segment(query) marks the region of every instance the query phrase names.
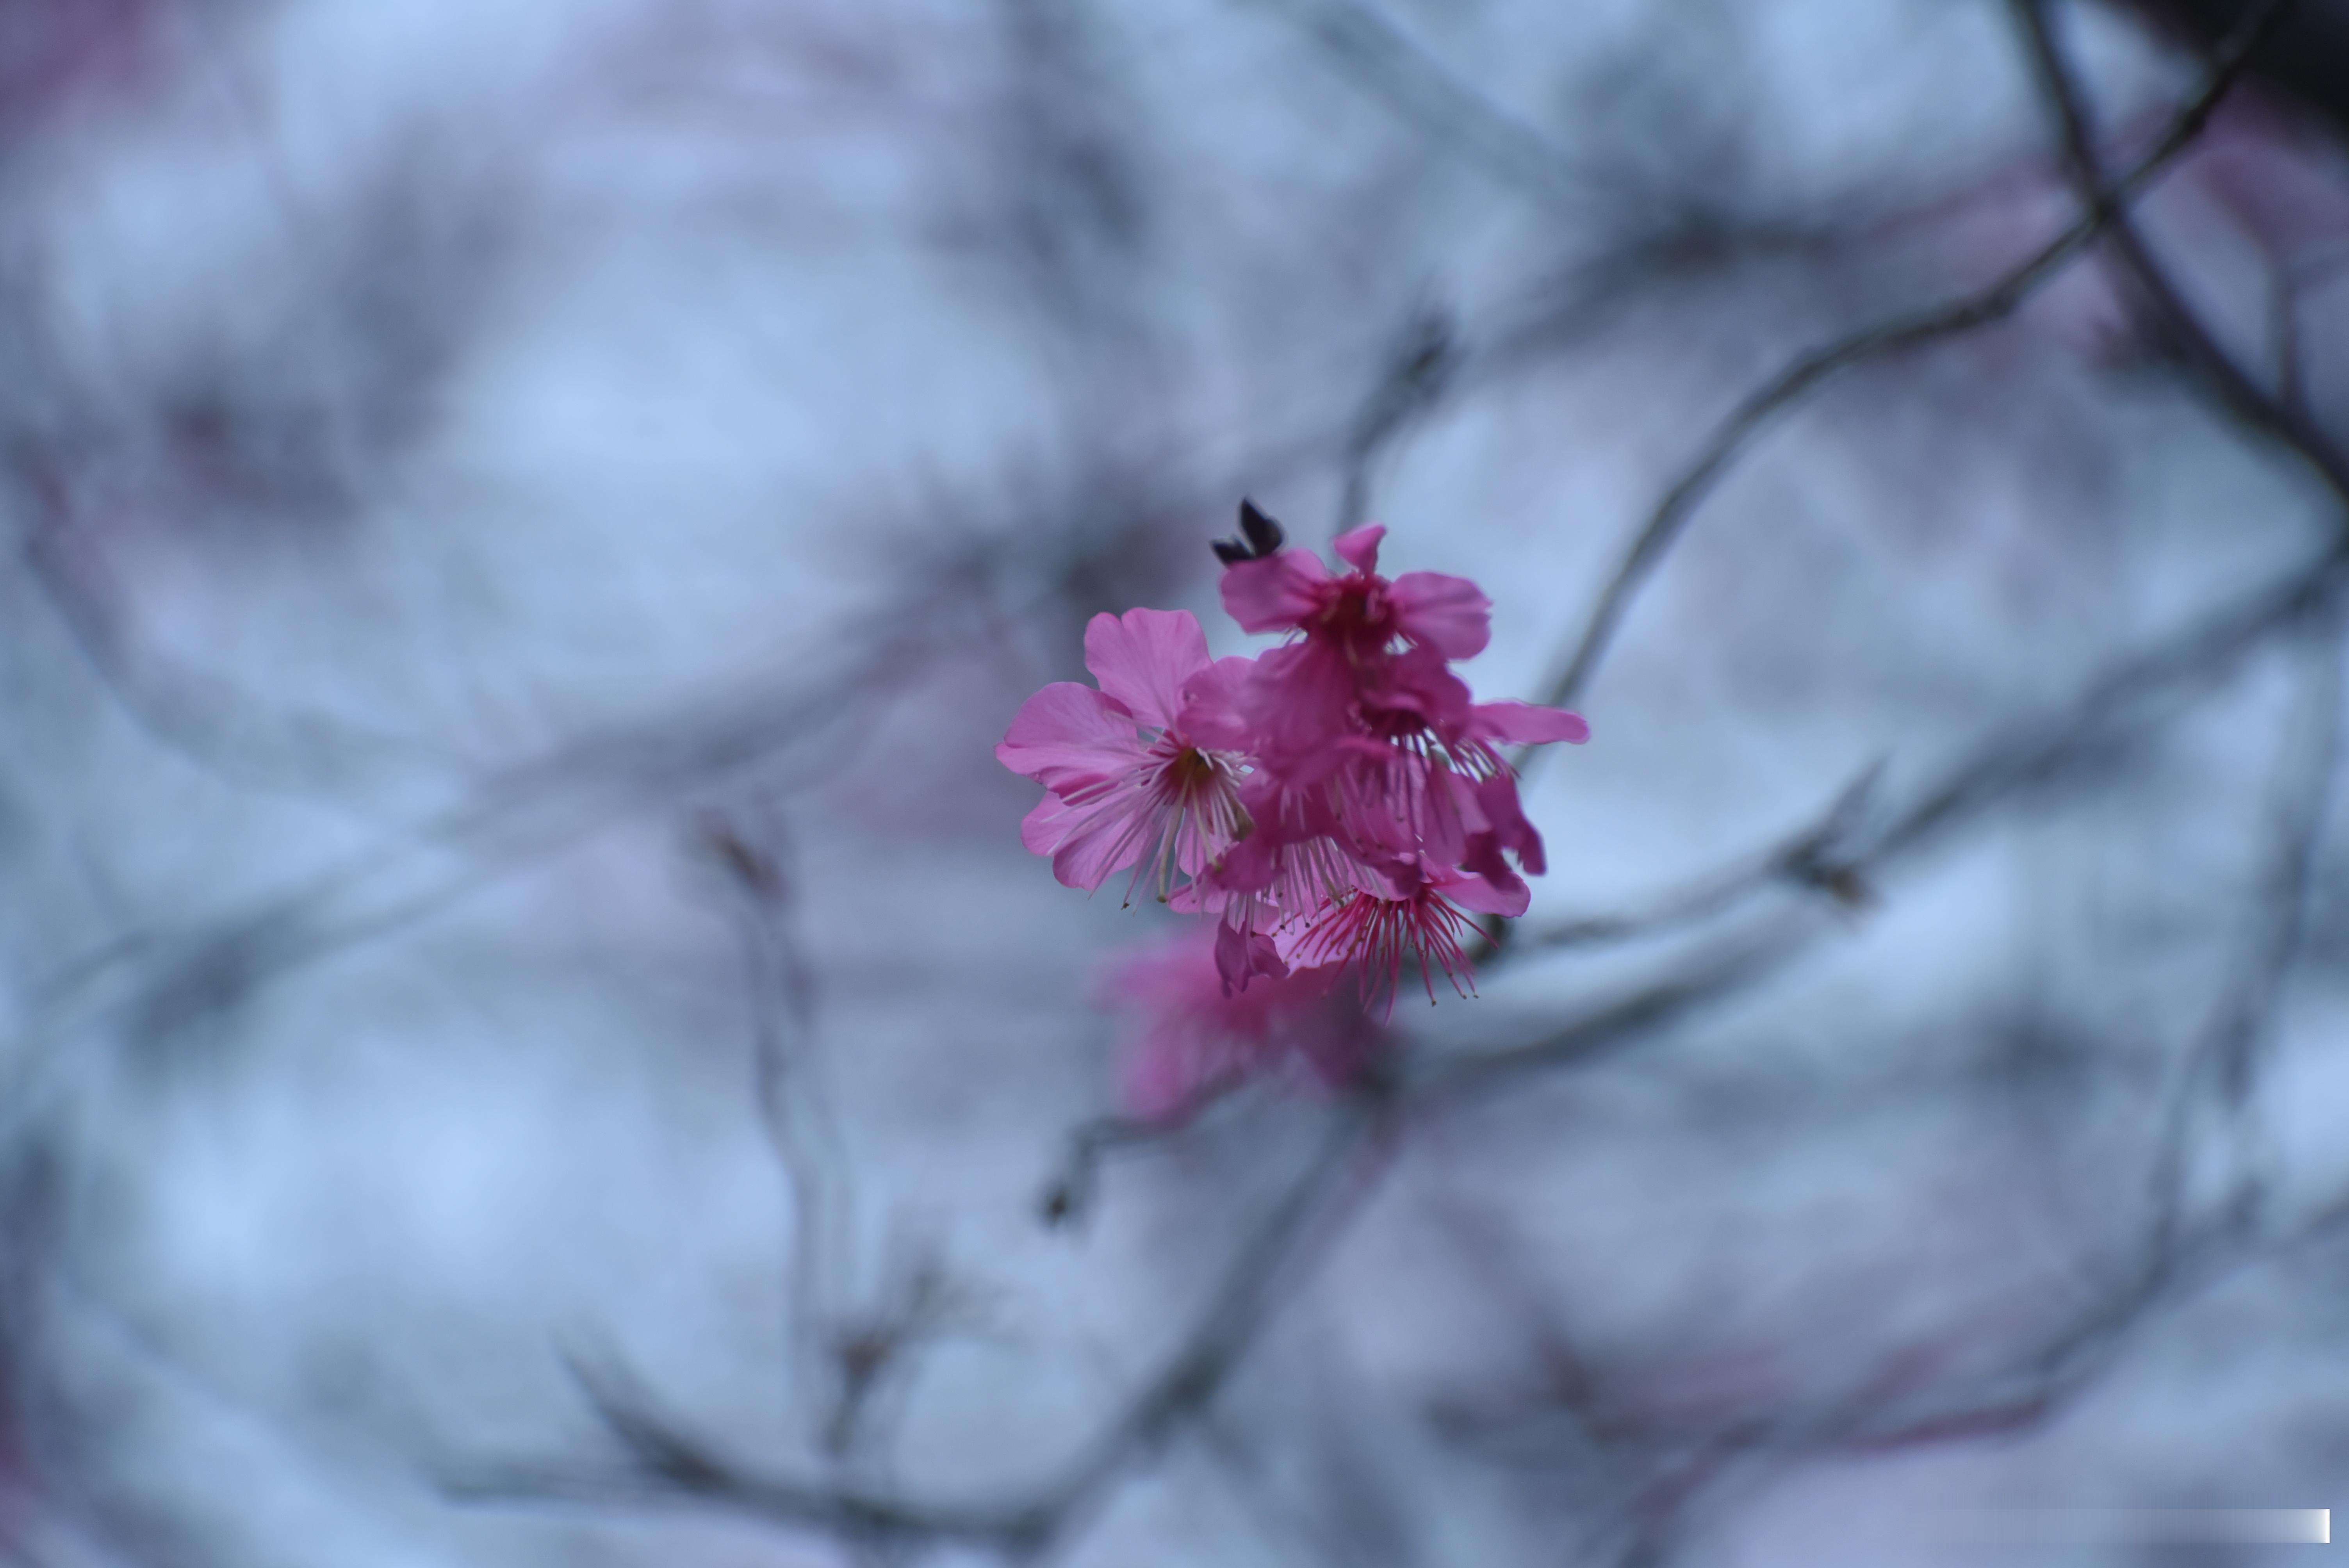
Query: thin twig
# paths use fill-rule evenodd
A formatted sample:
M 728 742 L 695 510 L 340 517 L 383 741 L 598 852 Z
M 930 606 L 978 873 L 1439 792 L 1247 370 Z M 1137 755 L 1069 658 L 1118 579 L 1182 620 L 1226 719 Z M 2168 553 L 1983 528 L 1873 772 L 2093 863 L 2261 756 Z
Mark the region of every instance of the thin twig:
M 1389 352 L 1379 380 L 1359 407 L 1345 441 L 1341 459 L 1343 479 L 1335 530 L 1340 532 L 1367 520 L 1371 508 L 1371 469 L 1381 454 L 1413 419 L 1436 403 L 1464 359 L 1450 316 L 1438 308 L 1416 312 Z
M 1774 886 L 1800 886 L 1825 893 L 1848 908 L 1865 907 L 1872 896 L 1851 871 L 1850 845 L 1881 779 L 1883 763 L 1873 763 L 1842 789 L 1813 820 L 1760 851 L 1743 851 L 1680 890 L 1651 900 L 1630 913 L 1576 917 L 1528 930 L 1522 923 L 1511 929 L 1506 944 L 1493 953 L 1494 962 L 1550 950 L 1614 944 L 1651 938 L 1702 923 L 1744 903 L 1753 896 Z
M 2156 699 L 2189 685 L 2215 680 L 2253 647 L 2330 603 L 2349 572 L 2349 546 L 2332 548 L 2278 583 L 2254 591 L 2109 669 L 2053 718 L 2002 730 L 1963 755 L 1858 846 L 1835 861 L 1835 875 L 1865 887 L 1951 830 L 2030 786 L 2046 782 L 2078 759 L 2100 753 Z M 1528 1044 L 1452 1057 L 1428 1068 L 1417 1093 L 1477 1088 L 1526 1073 L 1584 1062 L 1635 1037 L 1766 977 L 1808 947 L 1829 928 L 1816 920 L 1773 919 L 1760 934 L 1732 939 L 1677 975 L 1640 989 Z
M 1566 150 L 1496 105 L 1435 59 L 1376 9 L 1354 0 L 1257 0 L 1288 12 L 1359 79 L 1395 108 L 1497 179 L 1546 207 L 1575 216 L 1590 206 L 1593 179 L 1578 170 Z
M 2194 1133 L 2215 1113 L 2234 1135 L 2240 1166 L 2228 1208 L 2248 1216 L 2261 1196 L 2250 1160 L 2247 1118 L 2258 1067 L 2304 939 L 2309 893 L 2341 757 L 2342 631 L 2336 604 L 2327 613 L 2307 618 L 2301 690 L 2280 748 L 2262 866 L 2245 942 L 2221 988 L 2210 1017 L 2178 1069 L 2157 1141 L 2150 1183 L 2153 1244 L 2158 1249 L 2185 1224 Z
M 1829 382 L 1873 360 L 1956 336 L 2002 319 L 2089 245 L 2123 207 L 2194 139 L 2282 14 L 2282 0 L 2268 0 L 2218 51 L 2200 88 L 2180 107 L 2149 149 L 2120 178 L 2100 190 L 2088 210 L 2041 250 L 1986 288 L 1952 302 L 1868 327 L 1804 355 L 1744 399 L 1723 420 L 1653 508 L 1590 612 L 1567 665 L 1548 684 L 1541 701 L 1557 706 L 1569 706 L 1585 692 L 1634 596 L 1731 465 L 1762 430 Z
M 1050 1226 L 1081 1222 L 1089 1208 L 1102 1161 L 1112 1153 L 1160 1144 L 1189 1132 L 1201 1115 L 1224 1100 L 1247 1081 L 1244 1074 L 1231 1073 L 1200 1087 L 1170 1114 L 1160 1118 L 1101 1117 L 1080 1124 L 1069 1133 L 1061 1161 L 1039 1200 L 1040 1216 Z
M 592 1470 L 560 1463 L 444 1465 L 441 1488 L 453 1499 L 488 1502 L 564 1501 L 605 1505 L 659 1504 L 711 1507 L 857 1540 L 932 1544 L 962 1542 L 1022 1557 L 1041 1552 L 1100 1501 L 1112 1482 L 1210 1405 L 1255 1339 L 1282 1285 L 1291 1284 L 1317 1220 L 1332 1220 L 1347 1177 L 1368 1174 L 1392 1128 L 1392 1108 L 1381 1100 L 1360 1098 L 1341 1104 L 1324 1143 L 1303 1173 L 1234 1252 L 1206 1306 L 1176 1347 L 1059 1479 L 1004 1502 L 912 1502 L 870 1491 L 759 1476 L 718 1458 L 636 1402 L 616 1423 L 605 1402 L 591 1399 L 606 1426 L 621 1432 L 636 1462 L 624 1470 Z
M 2120 201 L 2108 191 L 2085 99 L 2049 25 L 2045 0 L 2010 0 L 2042 90 L 2058 122 L 2068 175 L 2095 216 L 2102 219 L 2102 235 L 2157 313 L 2160 330 L 2182 350 L 2190 367 L 2239 421 L 2293 451 L 2344 502 L 2349 502 L 2349 459 L 2296 406 L 2267 392 L 2218 342 L 2153 253 Z M 2292 0 L 2263 0 L 2238 31 L 2250 36 L 2253 44 L 2286 15 Z

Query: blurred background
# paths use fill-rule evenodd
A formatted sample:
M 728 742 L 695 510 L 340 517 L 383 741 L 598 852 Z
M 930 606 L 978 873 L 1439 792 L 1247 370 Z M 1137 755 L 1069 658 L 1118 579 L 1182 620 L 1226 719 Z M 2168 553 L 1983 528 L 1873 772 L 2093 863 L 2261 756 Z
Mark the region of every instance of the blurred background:
M 1940 1528 L 1971 1510 L 2349 1507 L 2349 847 L 2341 822 L 2341 541 L 2349 507 L 2349 7 L 1912 0 L 6 0 L 0 4 L 0 1545 L 38 1568 L 161 1564 L 1868 1564 L 2013 1560 Z M 990 756 L 1021 699 L 1079 668 L 1085 619 L 1138 604 L 1199 611 L 1220 654 L 1251 647 L 1217 612 L 1210 550 L 1247 493 L 1313 549 L 1367 517 L 1389 524 L 1388 566 L 1470 575 L 1495 602 L 1479 697 L 1572 696 L 1595 734 L 1526 776 L 1552 868 L 1467 1000 L 1396 1008 L 1397 1070 L 1376 1096 L 1277 1075 L 1154 1134 L 1111 1122 L 1135 1020 L 1104 1006 L 1104 967 L 1172 923 L 1059 887 L 1016 831 L 1037 790 Z M 2028 270 L 2105 174 L 2171 150 L 2123 222 Z M 2132 1545 L 2122 1530 L 2033 1562 L 2266 1562 L 2282 1547 Z

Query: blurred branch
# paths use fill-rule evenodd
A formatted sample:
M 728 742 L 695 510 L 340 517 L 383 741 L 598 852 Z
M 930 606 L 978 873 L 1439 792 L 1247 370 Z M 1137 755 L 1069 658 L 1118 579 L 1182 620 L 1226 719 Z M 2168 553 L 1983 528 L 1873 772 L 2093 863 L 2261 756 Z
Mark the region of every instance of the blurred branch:
M 2037 1427 L 2085 1390 L 2117 1358 L 2127 1335 L 2164 1302 L 2210 1283 L 2244 1259 L 2256 1240 L 2257 1185 L 2242 1183 L 2221 1206 L 2197 1220 L 2188 1215 L 2185 1186 L 2196 1112 L 2212 1096 L 2227 1113 L 2238 1111 L 2249 1091 L 2257 1045 L 2270 1027 L 2303 931 L 2309 882 L 2340 758 L 2341 651 L 2337 612 L 2302 620 L 2307 640 L 2299 702 L 2289 717 L 2280 754 L 2261 881 L 2252 899 L 2251 938 L 2224 981 L 2210 1020 L 2189 1050 L 2157 1138 L 2150 1166 L 2151 1214 L 2134 1262 L 2120 1282 L 2019 1363 L 1928 1408 L 1859 1420 L 1854 1440 L 1873 1448 L 1906 1446 Z
M 2176 681 L 2246 652 L 2250 631 L 2299 630 L 2305 638 L 2299 699 L 2285 724 L 2250 937 L 2182 1073 L 2150 1164 L 2155 1210 L 2129 1265 L 2115 1283 L 2011 1365 L 1920 1399 L 1894 1396 L 1882 1377 L 1823 1408 L 1687 1435 L 1692 1446 L 1676 1460 L 1666 1519 L 1740 1457 L 1844 1448 L 1880 1450 L 2037 1429 L 2066 1408 L 2117 1363 L 2132 1334 L 2161 1310 L 2209 1287 L 2261 1254 L 2256 1183 L 2240 1185 L 2230 1202 L 2192 1221 L 2184 1213 L 2182 1186 L 2191 1109 L 2211 1095 L 2227 1109 L 2240 1109 L 2303 933 L 2310 883 L 2341 758 L 2342 645 L 2338 600 L 2305 591 L 2263 596 L 2257 614 L 2214 617 L 2224 633 L 2177 638 L 2177 647 L 2139 658 L 2093 689 L 2104 706 L 2143 695 L 2154 676 Z M 1912 849 L 1927 838 L 1921 823 L 1947 826 L 1951 800 L 1977 813 L 2001 792 L 1945 782 L 1878 840 L 1878 856 Z M 2044 777 L 2061 758 L 2058 747 L 2002 748 L 2025 765 L 1981 758 L 1953 769 L 1953 777 L 2015 782 Z M 1592 1403 L 1580 1385 L 1562 1395 L 1578 1423 L 1595 1434 L 1620 1422 Z M 2349 1198 L 2323 1210 L 2280 1245 L 2302 1243 L 2349 1219 Z M 2075 705 L 2070 745 L 2094 745 L 2098 701 Z M 2334 584 L 2346 552 L 2335 551 L 2302 579 L 2319 587 Z M 1487 1072 L 1544 1063 L 1521 1054 L 1480 1064 Z M 1575 1043 L 1564 1037 L 1537 1047 L 1568 1056 Z M 1645 1525 L 1635 1532 L 1634 1559 L 1654 1532 Z M 1651 1443 L 1669 1438 L 1663 1428 L 1637 1427 Z
M 2271 263 L 2268 288 L 2268 322 L 2269 347 L 2276 385 L 2274 396 L 2281 404 L 2304 421 L 2311 417 L 2300 345 L 2301 280 L 2289 257 Z
M 2308 622 L 2301 699 L 2287 736 L 2277 796 L 2271 811 L 2271 836 L 2244 975 L 2215 1035 L 2220 1088 L 2230 1102 L 2241 1103 L 2248 1096 L 2270 1028 L 2278 993 L 2304 943 L 2310 900 L 2331 799 L 2342 761 L 2343 624 L 2337 603 Z
M 1494 958 L 1558 949 L 1619 944 L 1662 934 L 1707 920 L 1775 885 L 1806 888 L 1826 894 L 1848 909 L 1865 908 L 1874 896 L 1851 869 L 1849 849 L 1881 783 L 1883 763 L 1872 763 L 1842 789 L 1815 820 L 1761 851 L 1746 851 L 1679 892 L 1667 893 L 1634 913 L 1576 917 L 1531 930 L 1516 925 Z
M 2268 0 L 2216 54 L 2201 85 L 2177 111 L 2147 152 L 2108 186 L 2100 185 L 2086 211 L 2037 253 L 1986 288 L 1955 301 L 1865 328 L 1802 356 L 1733 409 L 1658 500 L 1592 608 L 1568 665 L 1549 682 L 1540 701 L 1555 706 L 1568 706 L 1580 696 L 1604 656 L 1632 597 L 1679 538 L 1698 507 L 1758 433 L 1831 381 L 1866 363 L 1958 335 L 2002 320 L 2090 245 L 2128 202 L 2194 139 L 2245 67 L 2249 55 L 2281 15 L 2283 0 Z
M 2239 421 L 2295 453 L 2343 501 L 2349 502 L 2349 456 L 2344 456 L 2297 406 L 2261 388 L 2216 340 L 2150 250 L 2114 190 L 2108 189 L 2082 93 L 2049 26 L 2045 0 L 2010 0 L 2041 88 L 2058 123 L 2069 176 L 2094 219 L 2100 220 L 2101 235 L 2154 308 L 2161 332 L 2177 345 L 2201 382 Z M 2232 51 L 2240 61 L 2287 13 L 2292 0 L 2268 0 L 2246 18 Z
M 636 1401 L 589 1392 L 597 1415 L 630 1451 L 633 1462 L 623 1470 L 594 1471 L 561 1464 L 466 1464 L 443 1467 L 442 1489 L 454 1499 L 487 1502 L 566 1501 L 605 1506 L 661 1504 L 710 1507 L 861 1541 L 919 1544 L 965 1543 L 1027 1558 L 1042 1553 L 1098 1502 L 1115 1481 L 1208 1408 L 1253 1343 L 1282 1285 L 1293 1283 L 1319 1220 L 1327 1236 L 1349 1197 L 1361 1198 L 1393 1130 L 1390 1106 L 1361 1098 L 1341 1104 L 1320 1149 L 1278 1203 L 1261 1215 L 1232 1254 L 1206 1304 L 1171 1354 L 1054 1481 L 999 1502 L 916 1503 L 866 1491 L 759 1476 L 718 1457 Z M 1359 1177 L 1350 1194 L 1342 1189 L 1349 1176 Z
M 1464 359 L 1450 315 L 1437 307 L 1414 314 L 1389 354 L 1382 375 L 1358 409 L 1343 446 L 1340 466 L 1344 477 L 1335 530 L 1341 532 L 1367 520 L 1371 508 L 1371 469 L 1379 456 L 1412 420 L 1439 400 Z
M 696 821 L 696 841 L 729 883 L 730 917 L 742 952 L 752 1033 L 754 1080 L 761 1125 L 792 1195 L 792 1219 L 789 1269 L 794 1360 L 811 1409 L 820 1402 L 816 1374 L 827 1352 L 838 1367 L 836 1407 L 822 1424 L 829 1451 L 845 1454 L 886 1357 L 852 1352 L 874 1342 L 872 1336 L 827 1335 L 836 1295 L 846 1287 L 851 1205 L 848 1163 L 820 1076 L 822 1064 L 816 1050 L 814 979 L 792 933 L 794 888 L 782 822 L 774 817 L 758 830 L 712 810 Z
M 823 745 L 846 720 L 864 716 L 932 658 L 952 623 L 911 613 L 905 630 L 783 683 L 764 682 L 645 722 L 611 725 L 481 781 L 460 805 L 299 882 L 189 930 L 131 932 L 108 944 L 36 991 L 27 1023 L 9 1044 L 6 1081 L 0 1084 L 0 1138 L 20 1125 L 56 1087 L 67 1046 L 101 1034 L 149 1047 L 243 1003 L 288 972 L 421 921 L 564 849 L 632 810 L 668 803 L 684 792 L 718 788 L 752 768 L 802 755 L 836 768 L 841 748 Z
M 1414 1107 L 1489 1091 L 1528 1073 L 1581 1065 L 1639 1040 L 1773 975 L 1814 944 L 1823 930 L 1816 921 L 1785 919 L 1770 923 L 1768 929 L 1724 941 L 1667 977 L 1589 1009 L 1572 1021 L 1526 1045 L 1487 1049 L 1430 1060 L 1407 1073 L 1405 1092 Z
M 1894 864 L 1924 849 L 1951 828 L 2033 785 L 2044 784 L 2075 762 L 2106 750 L 2145 704 L 2180 686 L 2215 679 L 2253 646 L 2329 605 L 2349 571 L 2349 534 L 2280 583 L 2255 591 L 2111 668 L 2053 718 L 2016 726 L 1992 737 L 1946 769 L 1858 848 L 1827 860 L 1829 886 L 1868 887 Z M 1726 942 L 1681 973 L 1619 999 L 1530 1044 L 1456 1057 L 1431 1066 L 1420 1093 L 1475 1088 L 1526 1072 L 1576 1064 L 1765 976 L 1802 952 L 1827 928 L 1818 923 L 1780 918 L 1768 921 L 1759 934 Z
M 1200 1116 L 1247 1083 L 1244 1074 L 1234 1073 L 1205 1084 L 1169 1116 L 1154 1119 L 1102 1117 L 1080 1124 L 1069 1133 L 1061 1161 L 1039 1202 L 1039 1212 L 1047 1224 L 1057 1226 L 1080 1222 L 1089 1209 L 1102 1163 L 1111 1153 L 1166 1142 L 1189 1131 Z
M 1345 69 L 1414 122 L 1495 178 L 1543 205 L 1571 214 L 1583 211 L 1589 200 L 1588 179 L 1576 169 L 1567 150 L 1494 103 L 1453 70 L 1437 61 L 1378 9 L 1359 0 L 1254 0 L 1283 11 L 1312 35 Z
M 2342 674 L 2341 619 L 2335 612 L 2308 619 L 2299 693 L 2280 748 L 2260 881 L 2248 914 L 2248 934 L 2198 1043 L 2181 1065 L 2158 1140 L 2152 1178 L 2154 1246 L 2161 1249 L 2185 1222 L 2195 1133 L 2214 1113 L 2234 1139 L 2240 1167 L 2230 1202 L 2248 1218 L 2264 1195 L 2248 1148 L 2247 1117 L 2257 1068 L 2305 934 L 2310 884 L 2324 830 L 2329 797 L 2340 769 Z
M 349 810 L 363 807 L 355 793 L 411 794 L 445 789 L 460 777 L 460 758 L 420 740 L 368 727 L 310 707 L 273 707 L 257 702 L 222 679 L 158 659 L 133 647 L 109 621 L 67 560 L 58 525 L 34 528 L 20 552 L 28 575 L 57 615 L 73 647 L 126 717 L 152 741 L 231 785 L 323 799 Z
M 2323 608 L 2339 590 L 2349 567 L 2349 541 L 2344 541 L 2272 584 L 2256 589 L 2106 671 L 2053 717 L 2013 726 L 1982 744 L 1940 775 L 1909 808 L 1880 830 L 1856 869 L 1866 870 L 1907 854 L 2019 789 L 2047 782 L 2073 762 L 2116 744 L 2123 728 L 2144 718 L 2138 708 L 2181 687 L 2217 679 L 2259 643 Z

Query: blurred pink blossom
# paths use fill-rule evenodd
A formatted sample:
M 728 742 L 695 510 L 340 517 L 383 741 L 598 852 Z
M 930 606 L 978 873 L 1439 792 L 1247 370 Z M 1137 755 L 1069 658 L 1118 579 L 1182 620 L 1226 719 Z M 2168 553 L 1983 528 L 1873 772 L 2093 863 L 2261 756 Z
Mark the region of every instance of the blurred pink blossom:
M 1300 1062 L 1319 1082 L 1333 1086 L 1347 1083 L 1379 1049 L 1381 1036 L 1350 995 L 1335 985 L 1336 972 L 1300 966 L 1235 991 L 1223 983 L 1215 950 L 1218 929 L 1193 921 L 1185 929 L 1123 952 L 1104 978 L 1103 999 L 1132 1020 L 1125 1038 L 1121 1099 L 1128 1113 L 1154 1121 L 1177 1117 L 1242 1079 Z

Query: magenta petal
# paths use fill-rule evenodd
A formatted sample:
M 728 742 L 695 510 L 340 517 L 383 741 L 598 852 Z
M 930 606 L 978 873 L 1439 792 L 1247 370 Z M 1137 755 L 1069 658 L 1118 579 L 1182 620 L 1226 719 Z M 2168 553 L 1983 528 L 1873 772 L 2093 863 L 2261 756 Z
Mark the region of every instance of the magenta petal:
M 1211 662 L 1183 684 L 1174 727 L 1195 745 L 1240 751 L 1253 750 L 1245 708 L 1249 695 L 1248 685 L 1257 673 L 1255 659 L 1231 656 Z
M 1546 857 L 1540 835 L 1525 818 L 1513 776 L 1504 772 L 1485 779 L 1476 786 L 1476 796 L 1496 846 L 1516 855 L 1527 874 L 1541 875 L 1546 872 Z
M 1091 892 L 1120 866 L 1117 854 L 1122 830 L 1130 814 L 1098 803 L 1089 806 L 1073 806 L 1050 792 L 1021 821 L 1021 841 L 1030 851 L 1052 858 L 1055 877 L 1064 885 Z M 1138 856 L 1138 846 L 1123 859 L 1130 866 Z
M 1020 836 L 1023 846 L 1033 853 L 1049 856 L 1054 852 L 1074 826 L 1082 810 L 1071 807 L 1058 796 L 1048 791 L 1035 808 L 1021 820 Z
M 1134 865 L 1149 847 L 1149 836 L 1137 818 L 1143 807 L 1140 799 L 1130 796 L 1124 799 L 1071 810 L 1064 820 L 1070 825 L 1051 855 L 1054 876 L 1064 886 L 1089 891 L 1096 890 L 1111 874 Z M 1041 812 L 1030 812 L 1030 821 Z
M 1280 845 L 1277 833 L 1261 830 L 1227 850 L 1207 874 L 1206 880 L 1215 894 L 1250 894 L 1261 892 L 1272 886 L 1280 870 Z
M 996 749 L 997 758 L 1013 771 L 1035 779 L 1062 795 L 1131 772 L 1145 755 L 1130 716 L 1112 699 L 1077 682 L 1056 682 L 1043 687 L 1024 703 Z
M 1389 593 L 1396 611 L 1398 627 L 1406 638 L 1433 648 L 1449 659 L 1469 659 L 1488 645 L 1491 602 L 1475 583 L 1462 577 L 1415 571 L 1396 579 Z
M 1226 568 L 1220 582 L 1220 592 L 1226 610 L 1244 630 L 1253 633 L 1295 627 L 1315 610 L 1318 602 L 1314 589 L 1330 576 L 1320 561 L 1309 552 L 1284 549 L 1268 557 L 1238 562 Z
M 1528 885 L 1506 865 L 1497 845 L 1487 836 L 1480 835 L 1472 842 L 1471 851 L 1455 880 L 1446 879 L 1439 889 L 1444 897 L 1464 910 L 1514 918 L 1523 914 L 1530 903 Z
M 1416 713 L 1442 736 L 1456 736 L 1471 725 L 1474 707 L 1468 686 L 1448 669 L 1444 655 L 1434 647 L 1423 645 L 1406 649 L 1380 662 L 1359 677 L 1360 694 L 1366 706 Z
M 1100 614 L 1090 622 L 1084 637 L 1085 663 L 1105 694 L 1123 705 L 1142 725 L 1164 729 L 1174 723 L 1184 682 L 1209 664 L 1204 632 L 1191 612 L 1136 608 L 1120 616 Z
M 1472 838 L 1490 830 L 1475 784 L 1460 775 L 1439 768 L 1432 770 L 1420 788 L 1425 803 L 1419 814 L 1421 852 L 1427 861 L 1438 864 L 1458 864 Z
M 1302 777 L 1318 777 L 1337 761 L 1330 749 L 1352 728 L 1359 675 L 1342 649 L 1309 637 L 1260 655 L 1245 692 L 1243 709 L 1247 731 L 1245 747 L 1261 767 L 1292 784 Z
M 1333 542 L 1333 550 L 1343 560 L 1362 573 L 1375 573 L 1379 551 L 1386 528 L 1380 523 L 1365 523 L 1339 536 Z
M 1146 835 L 1138 830 L 1139 800 L 1133 797 L 1075 807 L 1050 793 L 1022 820 L 1022 844 L 1032 852 L 1050 856 L 1056 880 L 1071 888 L 1092 891 L 1114 872 L 1133 865 L 1147 847 Z
M 1562 741 L 1579 744 L 1588 740 L 1590 727 L 1580 715 L 1568 710 L 1513 701 L 1500 701 L 1477 705 L 1475 710 L 1475 731 L 1487 738 L 1517 744 L 1537 744 Z
M 1278 980 L 1289 973 L 1272 939 L 1265 934 L 1242 930 L 1226 922 L 1218 924 L 1214 954 L 1226 996 L 1247 987 L 1251 978 L 1259 975 Z

